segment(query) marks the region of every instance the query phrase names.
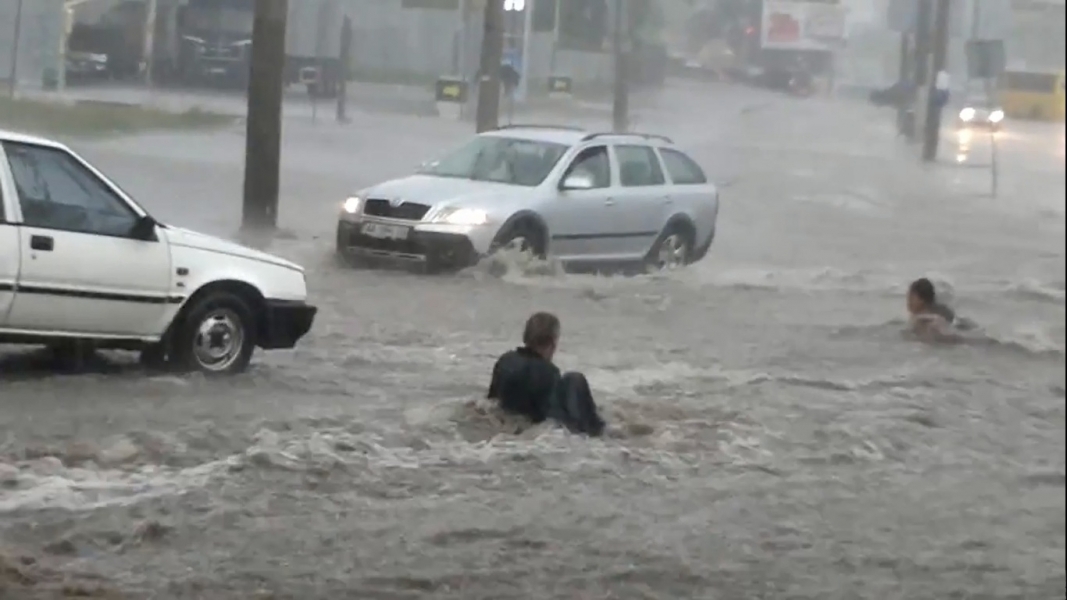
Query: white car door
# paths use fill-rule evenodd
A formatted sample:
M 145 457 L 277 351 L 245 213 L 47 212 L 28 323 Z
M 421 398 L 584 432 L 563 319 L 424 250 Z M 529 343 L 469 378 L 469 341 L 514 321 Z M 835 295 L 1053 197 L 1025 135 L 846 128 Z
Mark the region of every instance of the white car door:
M 171 274 L 169 247 L 153 229 L 135 240 L 134 231 L 141 215 L 97 172 L 66 149 L 32 144 L 4 142 L 8 180 L 16 191 L 21 222 L 19 287 L 9 312 L 7 328 L 32 333 L 80 334 L 147 337 L 157 335 L 168 302 L 178 301 L 169 297 Z
M 8 221 L 8 211 L 5 206 L 5 191 L 0 177 L 0 328 L 4 327 L 7 321 L 8 313 L 14 298 L 19 266 L 19 228 Z
M 612 225 L 614 234 L 612 252 L 632 258 L 643 256 L 650 248 L 666 222 L 671 202 L 665 176 L 657 154 L 652 147 L 644 144 L 617 144 L 613 147 L 619 167 L 620 188 L 616 196 L 616 203 Z
M 564 171 L 559 181 L 560 187 L 557 197 L 541 210 L 551 233 L 551 253 L 562 260 L 594 259 L 609 257 L 610 240 L 606 237 L 610 232 L 611 211 L 614 207 L 613 169 L 611 163 L 611 156 L 606 145 L 599 145 L 586 148 L 579 152 Z M 563 183 L 571 174 L 579 174 L 593 182 L 590 189 L 563 189 Z

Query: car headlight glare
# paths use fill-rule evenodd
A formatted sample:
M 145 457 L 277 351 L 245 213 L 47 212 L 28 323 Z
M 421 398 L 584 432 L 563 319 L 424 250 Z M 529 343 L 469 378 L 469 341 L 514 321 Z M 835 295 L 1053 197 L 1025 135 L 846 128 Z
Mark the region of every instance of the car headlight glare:
M 454 225 L 477 226 L 486 224 L 488 221 L 488 216 L 486 212 L 480 209 L 460 208 L 440 215 L 438 221 Z
M 348 214 L 356 214 L 360 211 L 362 204 L 362 199 L 354 196 L 355 197 L 348 197 L 343 204 L 343 211 Z
M 998 109 L 991 112 L 989 116 L 989 121 L 995 124 L 1001 122 L 1004 118 L 1004 112 Z
M 959 114 L 960 119 L 965 122 L 968 122 L 974 119 L 976 115 L 976 109 L 968 107 L 961 110 Z

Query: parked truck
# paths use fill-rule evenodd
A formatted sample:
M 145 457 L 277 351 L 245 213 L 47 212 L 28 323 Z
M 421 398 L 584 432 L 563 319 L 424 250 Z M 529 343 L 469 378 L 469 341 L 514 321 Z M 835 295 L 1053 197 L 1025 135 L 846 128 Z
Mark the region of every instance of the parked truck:
M 182 81 L 187 84 L 246 89 L 249 77 L 254 20 L 254 0 L 188 0 L 178 13 L 178 34 L 180 39 L 179 66 Z M 285 80 L 288 84 L 304 84 L 312 95 L 327 97 L 336 95 L 343 76 L 339 50 L 343 12 L 340 0 L 302 0 L 289 3 L 286 42 Z
M 786 88 L 799 69 L 813 76 L 828 76 L 833 69 L 833 54 L 844 34 L 845 4 L 840 0 L 719 0 L 708 5 L 691 19 L 688 31 L 689 52 L 699 55 L 698 61 L 705 67 L 728 74 L 732 77 L 775 88 Z

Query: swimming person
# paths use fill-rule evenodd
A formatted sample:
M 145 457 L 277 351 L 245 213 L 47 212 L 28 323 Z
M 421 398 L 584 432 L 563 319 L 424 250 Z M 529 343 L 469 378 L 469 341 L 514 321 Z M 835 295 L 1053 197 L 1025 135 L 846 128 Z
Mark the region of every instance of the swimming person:
M 551 418 L 573 432 L 599 437 L 606 425 L 599 415 L 586 378 L 580 373 L 562 373 L 552 361 L 560 339 L 561 327 L 559 319 L 550 313 L 540 312 L 531 316 L 526 322 L 523 334 L 523 346 L 502 355 L 494 366 L 487 398 L 497 400 L 504 411 L 525 416 L 536 424 Z
M 923 337 L 937 341 L 958 341 L 958 336 L 954 329 L 957 319 L 955 312 L 948 306 L 938 301 L 933 283 L 928 278 L 921 278 L 912 282 L 909 288 L 907 296 L 907 307 L 910 317 L 910 323 L 913 331 Z

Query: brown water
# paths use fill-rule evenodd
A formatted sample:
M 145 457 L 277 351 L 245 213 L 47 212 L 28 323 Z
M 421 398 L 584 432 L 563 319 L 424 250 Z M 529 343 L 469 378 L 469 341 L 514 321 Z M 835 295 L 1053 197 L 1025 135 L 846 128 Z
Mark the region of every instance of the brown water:
M 343 193 L 421 161 L 427 153 L 459 138 L 461 126 L 433 124 L 364 153 L 369 128 L 401 129 L 399 117 L 341 131 L 299 122 L 289 125 L 284 223 L 295 239 L 279 242 L 273 250 L 303 261 L 321 314 L 312 335 L 296 351 L 260 354 L 250 374 L 225 382 L 140 373 L 129 356 L 107 355 L 87 373 L 62 374 L 36 354 L 4 352 L 0 399 L 0 598 L 61 597 L 63 593 L 120 593 L 132 598 L 587 599 L 838 598 L 1060 598 L 1064 592 L 1064 234 L 1062 162 L 1043 172 L 1009 171 L 1001 199 L 981 198 L 982 180 L 970 172 L 919 168 L 866 107 L 760 98 L 761 111 L 741 111 L 751 100 L 724 101 L 722 121 L 695 128 L 683 118 L 694 99 L 681 95 L 643 126 L 676 135 L 724 186 L 719 238 L 706 262 L 671 276 L 620 278 L 568 275 L 511 259 L 446 278 L 339 268 L 330 255 L 330 215 Z M 203 142 L 185 135 L 85 145 L 86 153 L 168 220 L 222 230 L 232 226 L 233 211 L 212 208 L 240 185 L 238 136 L 224 134 Z M 524 428 L 481 401 L 493 358 L 516 344 L 523 319 L 534 310 L 554 310 L 564 321 L 560 366 L 585 371 L 612 430 L 603 440 L 584 440 L 548 426 Z M 911 278 L 931 275 L 960 312 L 981 325 L 965 344 L 942 348 L 918 343 L 904 335 L 903 292 Z M 1018 156 L 1036 146 L 1023 139 Z

